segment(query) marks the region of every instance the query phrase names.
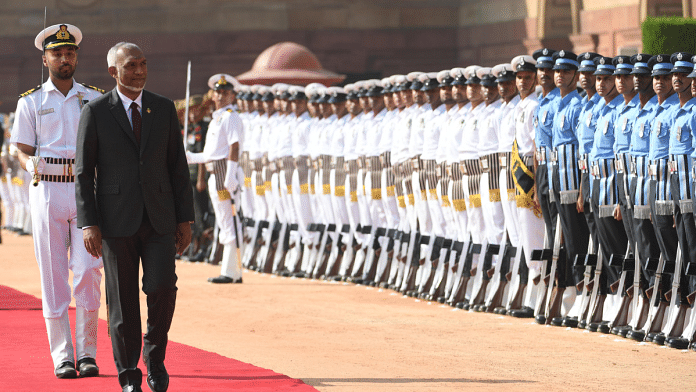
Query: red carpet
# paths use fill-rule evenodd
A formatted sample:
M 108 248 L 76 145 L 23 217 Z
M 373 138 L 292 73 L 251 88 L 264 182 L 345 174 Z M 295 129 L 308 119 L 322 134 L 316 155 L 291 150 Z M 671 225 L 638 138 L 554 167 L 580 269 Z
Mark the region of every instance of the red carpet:
M 49 351 L 44 320 L 42 316 L 40 300 L 5 286 L 0 285 L 0 373 L 0 389 L 16 391 L 120 391 L 105 320 L 100 320 L 97 362 L 100 367 L 100 377 L 68 380 L 55 379 Z M 186 345 L 169 341 L 166 364 L 170 377 L 170 391 L 247 391 L 251 392 L 290 391 L 316 391 L 313 387 L 281 374 Z M 143 377 L 143 391 L 150 391 Z M 70 310 L 70 317 L 74 326 L 74 309 Z M 140 367 L 146 375 L 146 370 L 141 360 Z

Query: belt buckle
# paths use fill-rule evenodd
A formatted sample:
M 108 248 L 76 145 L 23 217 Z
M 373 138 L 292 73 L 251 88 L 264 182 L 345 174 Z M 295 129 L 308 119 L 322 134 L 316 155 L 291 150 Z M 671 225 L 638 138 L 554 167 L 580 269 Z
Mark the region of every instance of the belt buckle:
M 655 164 L 650 164 L 649 167 L 649 175 L 652 176 L 657 176 L 657 165 Z
M 484 157 L 480 159 L 481 165 L 483 169 L 488 169 L 488 159 L 485 157 Z
M 461 171 L 463 175 L 467 175 L 468 177 L 468 173 L 467 166 L 465 164 L 461 164 L 463 165 L 460 165 L 460 171 Z
M 677 162 L 675 161 L 669 161 L 669 165 L 670 173 L 674 173 L 676 172 L 678 168 L 677 167 Z
M 447 165 L 446 170 L 447 175 L 451 177 L 452 175 L 452 169 L 449 165 L 448 167 Z
M 505 155 L 501 155 L 499 158 L 499 162 L 502 167 L 507 167 L 507 160 Z

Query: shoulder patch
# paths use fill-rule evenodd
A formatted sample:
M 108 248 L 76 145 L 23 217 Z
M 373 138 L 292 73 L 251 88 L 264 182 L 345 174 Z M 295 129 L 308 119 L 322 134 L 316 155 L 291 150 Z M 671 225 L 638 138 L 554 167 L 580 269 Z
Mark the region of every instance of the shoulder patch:
M 103 94 L 106 91 L 97 87 L 92 86 L 84 83 L 79 83 L 85 87 L 95 90 Z
M 41 89 L 41 85 L 38 85 L 38 86 L 27 91 L 19 95 L 19 98 L 22 98 L 40 89 Z

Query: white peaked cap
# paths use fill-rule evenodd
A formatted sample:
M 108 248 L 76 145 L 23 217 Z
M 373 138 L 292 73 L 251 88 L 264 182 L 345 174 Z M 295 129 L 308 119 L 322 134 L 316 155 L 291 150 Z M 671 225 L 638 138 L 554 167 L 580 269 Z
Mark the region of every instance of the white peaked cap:
M 412 82 L 418 78 L 424 72 L 419 72 L 415 71 L 417 72 L 412 72 L 407 74 L 406 77 L 409 82 Z

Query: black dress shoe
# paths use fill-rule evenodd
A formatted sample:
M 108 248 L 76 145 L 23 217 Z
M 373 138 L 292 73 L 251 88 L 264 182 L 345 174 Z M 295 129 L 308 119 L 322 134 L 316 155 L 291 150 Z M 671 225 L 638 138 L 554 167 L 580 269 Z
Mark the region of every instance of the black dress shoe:
M 545 315 L 539 315 L 535 316 L 535 322 L 538 324 L 544 325 L 546 323 L 546 319 Z
M 627 334 L 632 331 L 632 327 L 628 326 L 625 326 L 619 331 L 618 335 L 623 336 L 621 337 L 627 338 Z
M 579 320 L 577 328 L 581 329 L 585 329 L 587 327 L 587 323 L 585 319 L 581 320 Z
M 629 338 L 639 342 L 642 342 L 645 338 L 646 333 L 642 330 L 631 330 L 631 331 L 627 333 L 627 338 Z
M 94 377 L 99 375 L 99 369 L 94 358 L 86 357 L 78 360 L 77 367 L 78 368 L 80 377 Z
M 564 318 L 562 317 L 553 317 L 550 323 L 550 325 L 557 326 L 559 327 L 563 325 Z
M 604 322 L 594 323 L 596 322 L 588 323 L 590 324 L 585 328 L 591 332 L 609 333 L 609 329 L 608 322 Z
M 153 392 L 166 392 L 168 388 L 169 380 L 169 376 L 163 363 L 157 364 L 152 364 L 148 366 L 147 384 Z
M 509 314 L 514 317 L 519 318 L 530 318 L 534 317 L 534 311 L 531 307 L 524 306 L 520 309 L 516 309 L 510 310 Z
M 55 371 L 56 377 L 62 379 L 72 379 L 77 377 L 77 372 L 74 363 L 70 361 L 66 361 L 61 363 Z
M 500 315 L 506 315 L 507 313 L 507 311 L 505 307 L 499 306 L 501 307 L 496 307 L 493 311 L 493 313 Z
M 689 349 L 695 351 L 696 351 L 696 341 L 692 342 L 689 346 Z
M 671 348 L 683 350 L 688 349 L 689 345 L 689 343 L 688 339 L 686 339 L 679 337 L 672 337 L 674 338 L 669 338 L 665 340 L 665 345 Z
M 208 278 L 208 282 L 218 284 L 234 283 L 234 279 L 230 277 L 222 275 L 219 275 L 221 276 Z
M 122 392 L 142 392 L 142 390 L 140 386 L 134 385 L 127 385 L 122 388 Z
M 655 332 L 649 332 L 646 336 L 644 340 L 647 342 L 652 342 L 654 338 L 659 334 Z
M 662 333 L 658 333 L 660 334 L 657 334 L 653 337 L 652 342 L 659 345 L 665 345 L 666 335 Z
M 577 317 L 566 317 L 563 319 L 562 326 L 567 327 L 573 328 L 577 328 L 578 326 L 579 321 Z

